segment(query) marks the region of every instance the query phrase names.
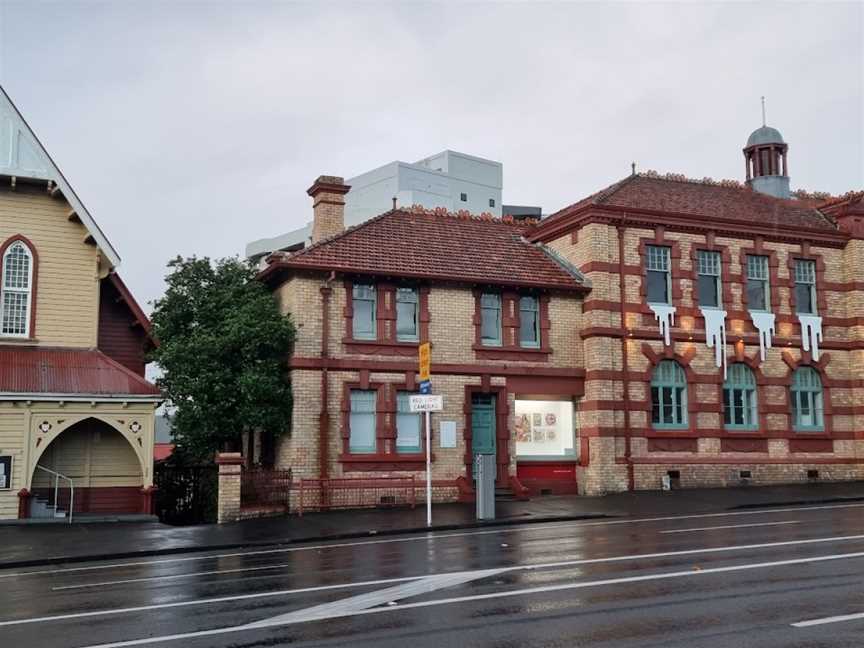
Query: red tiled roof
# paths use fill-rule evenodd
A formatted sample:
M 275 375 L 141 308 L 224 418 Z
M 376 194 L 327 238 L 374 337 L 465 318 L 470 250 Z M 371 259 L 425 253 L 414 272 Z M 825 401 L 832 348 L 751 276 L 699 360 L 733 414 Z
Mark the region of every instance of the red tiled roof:
M 608 206 L 646 211 L 688 215 L 709 220 L 713 218 L 734 220 L 749 224 L 757 224 L 768 227 L 782 226 L 821 231 L 838 231 L 831 220 L 805 201 L 775 198 L 752 190 L 739 183 L 730 181 L 692 180 L 673 174 L 659 176 L 655 172 L 630 176 L 591 196 L 561 210 L 543 221 L 541 228 L 589 206 Z
M 100 396 L 160 396 L 159 390 L 153 385 L 97 350 L 88 350 L 8 346 L 0 346 L 0 394 L 54 394 Z
M 409 210 L 392 210 L 331 238 L 282 259 L 275 259 L 260 277 L 265 280 L 283 270 L 318 270 L 486 284 L 574 290 L 587 290 L 584 279 L 579 272 L 544 246 L 528 242 L 522 235 L 533 226 L 483 216 L 479 217 L 413 208 Z

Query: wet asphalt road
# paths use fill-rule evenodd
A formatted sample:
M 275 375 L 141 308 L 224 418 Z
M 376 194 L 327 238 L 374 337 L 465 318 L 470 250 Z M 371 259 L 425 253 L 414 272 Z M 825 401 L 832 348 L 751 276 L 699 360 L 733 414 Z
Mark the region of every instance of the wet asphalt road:
M 634 646 L 776 647 L 864 646 L 864 503 L 687 516 L 640 521 L 634 519 L 543 524 L 264 549 L 0 571 L 0 647 L 147 646 L 189 648 L 240 646 L 496 647 L 539 646 Z

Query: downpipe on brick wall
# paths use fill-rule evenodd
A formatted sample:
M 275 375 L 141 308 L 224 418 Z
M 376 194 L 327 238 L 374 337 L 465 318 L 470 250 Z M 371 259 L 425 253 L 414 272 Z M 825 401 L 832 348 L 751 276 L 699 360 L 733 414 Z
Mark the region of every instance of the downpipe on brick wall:
M 319 416 L 319 479 L 327 479 L 329 475 L 329 379 L 327 363 L 325 361 L 321 375 L 321 410 Z M 323 361 L 329 358 L 329 346 L 330 328 L 329 324 L 330 300 L 332 293 L 332 284 L 336 276 L 335 270 L 331 272 L 321 287 L 322 303 L 322 336 L 321 357 Z M 322 490 L 322 499 L 326 496 Z
M 634 468 L 631 453 L 631 436 L 630 413 L 629 384 L 628 335 L 628 330 L 625 324 L 625 299 L 626 295 L 624 265 L 624 244 L 625 222 L 626 215 L 621 215 L 621 222 L 618 226 L 619 282 L 619 300 L 621 335 L 622 369 L 623 403 L 624 409 L 625 461 L 627 469 L 628 488 L 629 492 L 635 490 L 635 481 Z

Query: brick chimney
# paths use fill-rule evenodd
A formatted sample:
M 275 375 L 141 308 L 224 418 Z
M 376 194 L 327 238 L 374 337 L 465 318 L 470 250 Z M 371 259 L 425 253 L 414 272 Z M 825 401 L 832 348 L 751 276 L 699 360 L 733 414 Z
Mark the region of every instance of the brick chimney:
M 339 233 L 344 230 L 344 195 L 350 190 L 350 186 L 345 184 L 343 177 L 321 175 L 306 192 L 313 198 L 313 223 L 311 240 L 313 244 Z

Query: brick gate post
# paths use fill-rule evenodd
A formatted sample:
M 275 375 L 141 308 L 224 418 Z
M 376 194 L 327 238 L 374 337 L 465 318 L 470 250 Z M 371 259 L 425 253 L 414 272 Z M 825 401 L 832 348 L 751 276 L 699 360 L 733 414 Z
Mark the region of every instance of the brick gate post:
M 218 497 L 217 522 L 221 523 L 235 521 L 240 519 L 241 496 L 241 481 L 242 465 L 244 460 L 241 453 L 234 452 L 230 453 L 219 453 L 216 458 L 216 462 L 219 467 L 218 484 Z

